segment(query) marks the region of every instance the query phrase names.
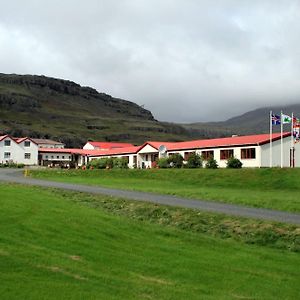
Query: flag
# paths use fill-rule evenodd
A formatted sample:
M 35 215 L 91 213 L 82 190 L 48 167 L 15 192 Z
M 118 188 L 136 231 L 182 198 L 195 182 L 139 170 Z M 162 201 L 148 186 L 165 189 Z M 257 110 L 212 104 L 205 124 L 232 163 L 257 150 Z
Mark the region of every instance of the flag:
M 300 119 L 295 117 L 293 119 L 293 128 L 300 128 Z
M 272 113 L 272 125 L 280 125 L 281 123 L 280 116 L 276 115 L 273 115 Z
M 299 128 L 294 128 L 293 130 L 294 142 L 296 143 L 300 142 L 300 128 L 298 127 Z
M 288 124 L 292 123 L 292 118 L 290 116 L 283 114 L 282 113 L 281 118 L 282 124 Z

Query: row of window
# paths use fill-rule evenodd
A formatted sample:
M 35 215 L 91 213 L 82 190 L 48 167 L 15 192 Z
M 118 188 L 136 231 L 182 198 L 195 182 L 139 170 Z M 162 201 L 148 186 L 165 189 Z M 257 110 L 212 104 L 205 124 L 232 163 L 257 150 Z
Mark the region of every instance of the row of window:
M 71 159 L 71 156 L 65 157 L 66 156 L 62 156 L 61 159 Z M 47 155 L 46 154 L 45 159 L 49 159 L 49 156 Z M 56 159 L 60 159 L 60 156 L 56 156 Z M 51 159 L 55 159 L 54 158 L 53 154 L 51 157 L 50 155 Z
M 5 140 L 4 142 L 4 146 L 11 146 L 11 140 Z M 24 143 L 24 147 L 30 147 L 30 143 L 31 145 L 30 141 L 25 141 Z
M 4 152 L 4 159 L 10 159 L 11 157 L 11 153 L 9 152 Z M 24 153 L 24 158 L 26 159 L 30 159 L 31 157 L 31 153 Z
M 255 159 L 256 157 L 256 149 L 254 148 L 243 148 L 245 149 L 241 149 L 241 159 Z M 234 156 L 234 150 L 232 149 L 227 149 L 223 150 L 220 150 L 220 159 L 222 160 L 226 160 Z M 203 159 L 203 160 L 207 160 L 210 158 L 214 158 L 214 151 L 212 150 L 208 150 L 210 151 L 201 151 L 201 155 Z M 188 160 L 188 159 L 192 152 L 185 152 L 184 155 L 184 160 Z

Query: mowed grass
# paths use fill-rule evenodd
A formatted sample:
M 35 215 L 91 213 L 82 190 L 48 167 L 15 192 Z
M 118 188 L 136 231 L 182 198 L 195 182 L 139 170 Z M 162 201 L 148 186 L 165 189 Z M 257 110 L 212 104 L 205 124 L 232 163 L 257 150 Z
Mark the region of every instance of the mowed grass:
M 225 240 L 207 235 L 185 231 L 157 224 L 152 224 L 112 214 L 100 208 L 96 208 L 79 202 L 71 201 L 71 193 L 16 185 L 0 185 L 0 261 L 1 299 L 297 299 L 300 293 L 299 279 L 300 273 L 299 267 L 300 259 L 299 253 L 253 245 L 247 245 L 231 240 Z M 110 197 L 106 201 L 114 201 Z
M 237 170 L 227 169 L 208 170 L 206 169 L 160 169 L 138 170 L 50 170 L 31 171 L 32 176 L 37 178 L 81 184 L 98 185 L 108 187 L 141 191 L 163 194 L 169 194 L 189 198 L 219 201 L 255 207 L 259 207 L 294 212 L 300 212 L 300 199 L 299 195 L 300 179 L 300 169 L 275 169 L 241 169 Z

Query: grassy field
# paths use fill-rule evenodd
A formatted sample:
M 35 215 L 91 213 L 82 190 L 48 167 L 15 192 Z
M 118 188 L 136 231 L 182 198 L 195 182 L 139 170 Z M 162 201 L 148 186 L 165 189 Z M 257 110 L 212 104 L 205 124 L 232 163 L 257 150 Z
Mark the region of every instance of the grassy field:
M 156 205 L 144 204 L 104 197 L 15 185 L 0 185 L 0 225 L 0 261 L 1 299 L 197 299 L 296 299 L 300 292 L 299 280 L 300 272 L 299 268 L 300 258 L 299 253 L 257 245 L 249 245 L 229 239 L 189 230 L 179 229 L 178 225 L 182 220 L 182 215 L 187 214 L 189 210 L 171 210 L 175 216 L 174 222 L 166 226 L 159 224 L 167 215 L 167 208 L 162 207 L 161 214 L 155 209 Z M 201 219 L 210 218 L 212 224 L 222 221 L 204 214 Z M 297 232 L 297 228 L 282 227 L 282 232 L 286 230 Z M 155 223 L 148 221 L 158 217 Z
M 241 169 L 237 170 L 223 169 L 214 170 L 200 169 L 151 169 L 147 170 L 48 170 L 32 171 L 32 176 L 36 178 L 45 179 L 83 184 L 98 185 L 109 187 L 142 191 L 164 194 L 168 194 L 190 198 L 211 200 L 239 204 L 256 207 L 260 207 L 295 212 L 300 212 L 300 199 L 299 195 L 300 177 L 300 169 Z

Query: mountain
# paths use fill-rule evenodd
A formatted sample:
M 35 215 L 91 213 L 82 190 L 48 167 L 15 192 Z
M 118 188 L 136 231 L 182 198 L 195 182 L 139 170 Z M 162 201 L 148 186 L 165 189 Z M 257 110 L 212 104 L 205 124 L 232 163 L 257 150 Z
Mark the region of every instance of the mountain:
M 233 134 L 246 134 L 265 133 L 269 132 L 269 115 L 270 109 L 279 115 L 281 109 L 287 114 L 294 112 L 296 116 L 300 117 L 300 104 L 285 106 L 260 108 L 222 122 L 213 122 L 185 124 L 166 123 L 155 120 L 151 112 L 132 102 L 112 97 L 104 93 L 100 93 L 89 87 L 83 87 L 71 81 L 46 77 L 46 76 L 5 74 L 0 74 L 0 134 L 10 134 L 17 137 L 22 136 L 28 136 L 36 138 L 51 138 L 65 143 L 69 147 L 80 147 L 88 140 L 123 141 L 140 144 L 147 140 L 176 141 L 229 136 Z M 275 126 L 273 131 L 280 130 L 279 126 Z M 289 126 L 285 124 L 285 130 L 289 130 Z
M 281 110 L 286 114 L 291 115 L 293 111 L 295 116 L 300 117 L 300 104 L 294 104 L 292 105 L 267 107 L 256 109 L 235 117 L 231 118 L 226 121 L 220 122 L 196 123 L 186 124 L 182 125 L 190 134 L 193 137 L 204 136 L 215 137 L 219 137 L 226 136 L 234 134 L 242 135 L 246 134 L 267 133 L 269 132 L 270 125 L 269 116 L 271 110 L 274 113 L 279 115 Z M 273 126 L 273 131 L 276 132 L 280 131 L 280 126 Z M 284 130 L 289 131 L 290 129 L 290 125 L 284 125 Z
M 82 145 L 88 140 L 123 141 L 139 144 L 147 140 L 183 140 L 189 137 L 188 131 L 179 125 L 156 121 L 151 112 L 132 102 L 116 98 L 106 94 L 97 92 L 94 88 L 84 87 L 71 81 L 46 77 L 46 76 L 5 74 L 0 74 L 0 134 L 10 134 L 14 136 L 29 136 L 37 138 L 52 138 L 66 143 L 69 147 Z

